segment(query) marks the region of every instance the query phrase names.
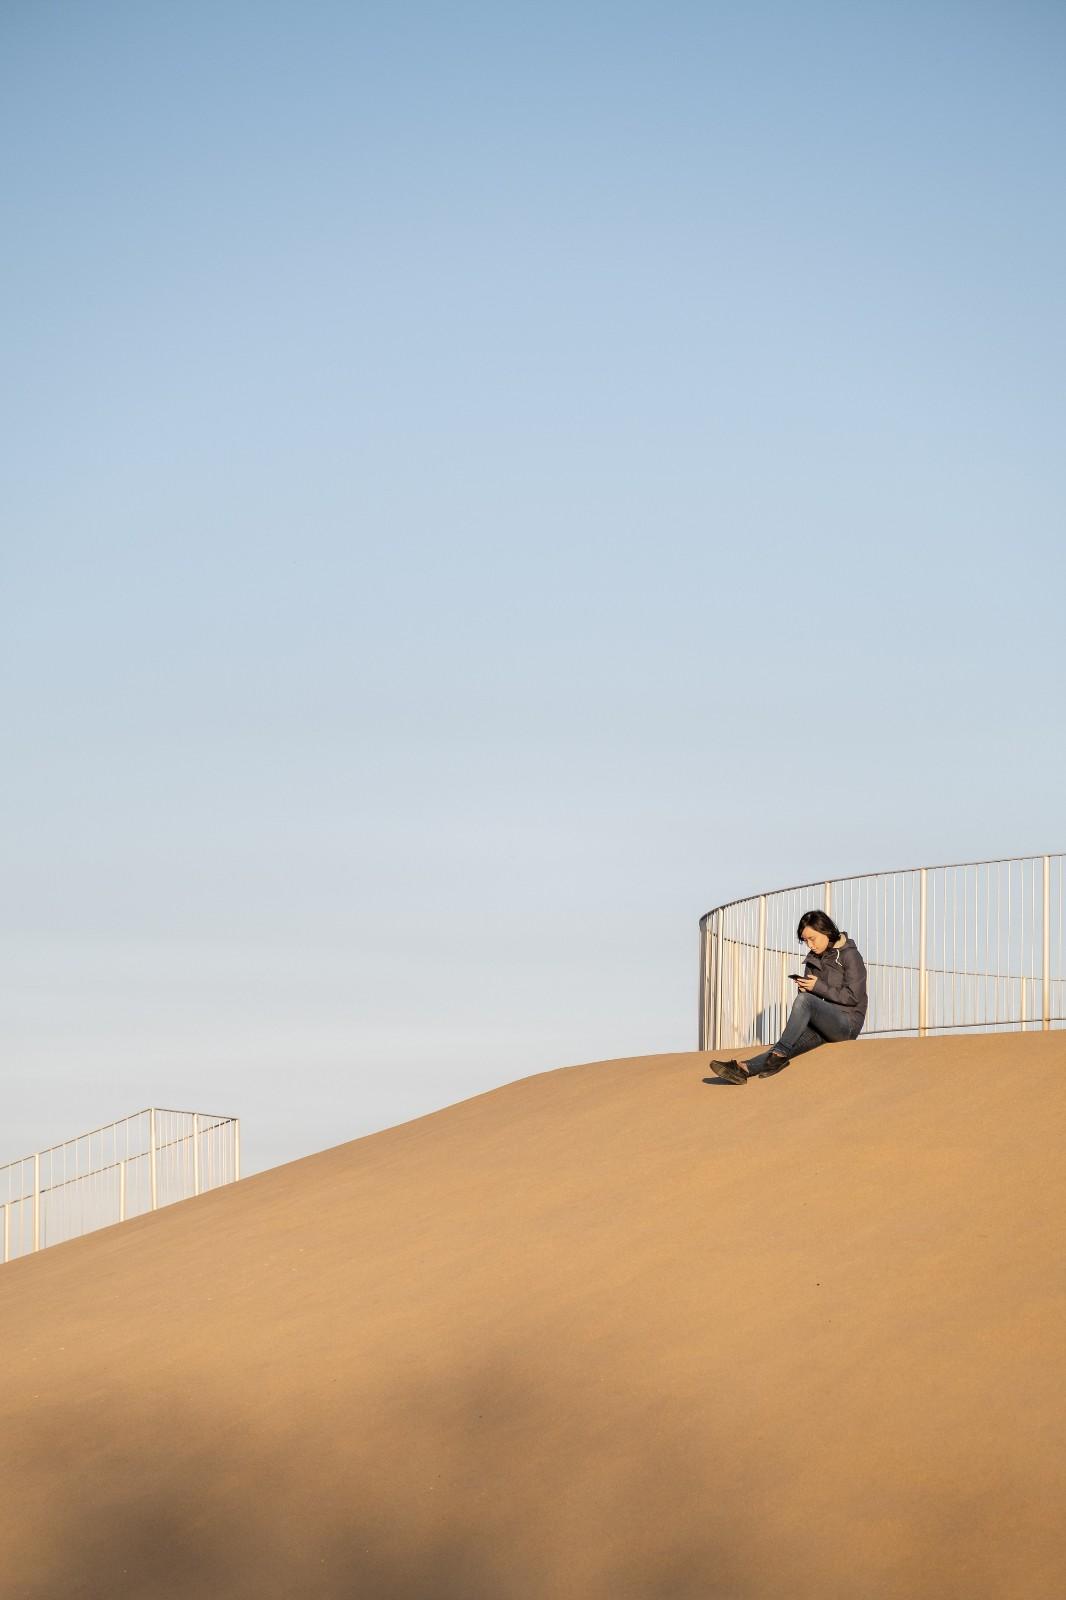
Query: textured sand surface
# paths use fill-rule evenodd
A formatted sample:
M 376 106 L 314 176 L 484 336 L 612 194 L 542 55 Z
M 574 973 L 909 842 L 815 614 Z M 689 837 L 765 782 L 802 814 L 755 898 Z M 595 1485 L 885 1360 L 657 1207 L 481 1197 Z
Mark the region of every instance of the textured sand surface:
M 848 1043 L 819 1050 L 774 1079 L 737 1088 L 704 1084 L 707 1056 L 675 1055 L 587 1065 L 542 1075 L 0 1270 L 0 1592 L 5 1600 L 127 1596 L 135 1600 L 350 1600 L 769 1600 L 1058 1600 L 1066 1591 L 1066 1386 L 1063 1382 L 1066 1034 Z

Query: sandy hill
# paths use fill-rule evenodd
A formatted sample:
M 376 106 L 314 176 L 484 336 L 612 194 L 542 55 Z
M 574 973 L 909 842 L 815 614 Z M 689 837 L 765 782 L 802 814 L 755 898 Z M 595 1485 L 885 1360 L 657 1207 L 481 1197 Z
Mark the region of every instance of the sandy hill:
M 548 1073 L 0 1269 L 0 1592 L 5 1600 L 127 1596 L 134 1600 L 534 1600 L 880 1600 L 1041 1600 L 1066 1593 L 1066 1393 L 1062 1382 L 1065 1034 L 850 1043 L 821 1050 L 774 1079 L 737 1088 L 705 1084 L 707 1056 L 687 1054 L 608 1062 Z

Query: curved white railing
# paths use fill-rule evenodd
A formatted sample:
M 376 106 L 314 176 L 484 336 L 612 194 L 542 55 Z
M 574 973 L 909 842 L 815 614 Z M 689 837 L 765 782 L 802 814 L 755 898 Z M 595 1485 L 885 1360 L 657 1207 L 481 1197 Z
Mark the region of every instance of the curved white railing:
M 1064 854 L 906 869 L 796 886 L 721 905 L 701 918 L 699 1049 L 772 1043 L 781 1033 L 795 990 L 788 977 L 806 952 L 797 939 L 797 922 L 804 911 L 823 908 L 855 941 L 867 962 L 869 1003 L 865 1034 L 936 1034 L 954 1031 L 1046 1030 L 1066 1024 L 1066 945 L 1064 941 Z

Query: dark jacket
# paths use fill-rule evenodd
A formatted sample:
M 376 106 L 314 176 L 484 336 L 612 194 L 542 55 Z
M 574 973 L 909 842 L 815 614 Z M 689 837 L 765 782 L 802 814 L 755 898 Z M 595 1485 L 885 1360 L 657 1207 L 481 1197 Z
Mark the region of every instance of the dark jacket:
M 839 949 L 831 945 L 821 956 L 809 953 L 804 964 L 806 976 L 816 976 L 816 982 L 811 992 L 851 1013 L 860 1027 L 864 1020 L 867 1009 L 867 973 L 863 959 L 854 942 L 844 933 L 845 943 Z

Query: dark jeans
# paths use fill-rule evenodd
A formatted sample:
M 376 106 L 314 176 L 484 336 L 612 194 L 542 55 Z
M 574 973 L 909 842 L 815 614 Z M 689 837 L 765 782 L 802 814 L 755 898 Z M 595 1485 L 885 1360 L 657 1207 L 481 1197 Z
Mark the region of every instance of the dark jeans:
M 799 991 L 796 996 L 787 1023 L 773 1051 L 791 1058 L 829 1042 L 840 1042 L 858 1037 L 864 1019 L 838 1005 L 806 991 Z M 745 1063 L 749 1074 L 757 1073 L 766 1065 L 771 1051 L 765 1051 Z

